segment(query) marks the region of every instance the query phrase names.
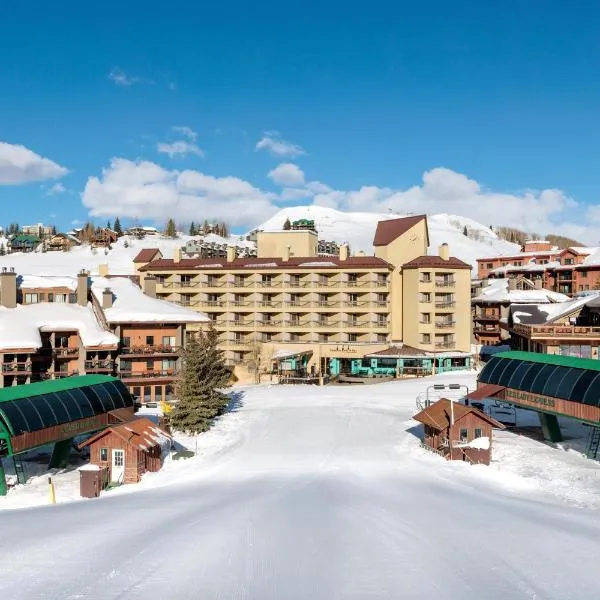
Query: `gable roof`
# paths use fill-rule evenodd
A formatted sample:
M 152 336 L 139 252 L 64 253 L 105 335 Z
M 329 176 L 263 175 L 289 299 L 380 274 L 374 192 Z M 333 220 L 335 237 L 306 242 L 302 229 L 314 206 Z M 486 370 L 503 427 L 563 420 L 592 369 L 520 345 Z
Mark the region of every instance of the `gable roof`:
M 162 258 L 162 252 L 157 248 L 147 248 L 142 250 L 134 257 L 133 262 L 136 263 L 148 263 L 157 258 L 157 254 L 160 255 L 158 258 Z
M 426 268 L 440 268 L 463 269 L 467 269 L 471 270 L 472 266 L 455 257 L 449 257 L 448 261 L 438 256 L 430 256 L 428 255 L 415 258 L 402 266 L 403 269 Z
M 451 400 L 443 398 L 423 410 L 413 417 L 413 419 L 440 431 L 446 429 L 450 426 L 451 414 Z M 473 406 L 466 406 L 455 402 L 453 403 L 454 421 L 455 423 L 470 413 L 489 423 L 492 427 L 500 429 L 506 428 L 499 422 Z
M 426 214 L 400 218 L 381 221 L 378 222 L 373 242 L 373 246 L 385 246 L 395 240 L 421 221 L 425 220 L 427 229 Z M 427 237 L 429 237 L 427 230 Z M 429 241 L 427 238 L 427 244 Z
M 170 435 L 155 425 L 151 420 L 146 417 L 141 417 L 116 425 L 110 426 L 99 432 L 79 445 L 79 448 L 86 447 L 110 433 L 114 434 L 121 438 L 125 443 L 135 446 L 138 450 L 147 450 L 154 446 L 161 445 L 173 439 Z

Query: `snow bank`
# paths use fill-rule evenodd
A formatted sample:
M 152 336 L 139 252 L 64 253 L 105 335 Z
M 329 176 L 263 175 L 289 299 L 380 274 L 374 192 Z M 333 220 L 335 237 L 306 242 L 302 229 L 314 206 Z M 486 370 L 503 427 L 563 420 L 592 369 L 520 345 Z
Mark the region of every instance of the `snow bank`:
M 509 283 L 508 279 L 495 279 L 489 281 L 488 285 L 482 289 L 481 293 L 472 300 L 479 302 L 490 302 L 495 303 L 499 302 L 522 303 L 540 304 L 565 302 L 570 300 L 569 296 L 545 289 L 509 290 Z

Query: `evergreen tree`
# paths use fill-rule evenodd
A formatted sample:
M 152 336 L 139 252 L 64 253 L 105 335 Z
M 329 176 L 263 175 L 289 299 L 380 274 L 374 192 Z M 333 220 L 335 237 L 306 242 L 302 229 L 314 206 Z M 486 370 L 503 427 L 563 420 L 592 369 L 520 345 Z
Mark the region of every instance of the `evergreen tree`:
M 285 223 L 284 221 L 283 230 L 287 231 L 292 229 L 292 225 L 289 218 L 286 218 L 286 219 Z
M 196 235 L 196 230 L 194 222 L 192 221 L 190 225 L 189 231 L 189 235 L 192 236 Z
M 468 237 L 468 229 L 466 225 L 465 225 L 463 229 L 463 235 L 467 237 Z
M 171 217 L 167 223 L 165 228 L 165 232 L 164 232 L 167 237 L 173 238 L 177 237 L 177 235 L 176 226 L 174 221 Z
M 4 244 L 3 244 L 1 245 L 0 246 L 0 256 L 4 256 L 6 253 L 6 252 Z
M 123 235 L 123 231 L 120 222 L 119 217 L 116 217 L 115 221 L 114 222 L 114 227 L 113 229 L 117 235 L 119 237 Z
M 107 227 L 106 225 L 107 229 L 113 230 L 112 229 L 111 221 L 109 219 L 107 222 Z
M 221 351 L 217 349 L 218 335 L 213 328 L 205 333 L 200 332 L 188 340 L 183 359 L 183 367 L 179 375 L 177 386 L 177 402 L 170 416 L 170 425 L 174 428 L 194 435 L 207 430 L 214 418 L 225 411 L 229 397 L 221 390 L 229 386 L 230 373 L 226 366 Z
M 53 225 L 51 231 L 51 233 L 53 236 L 57 234 L 57 231 L 56 226 Z

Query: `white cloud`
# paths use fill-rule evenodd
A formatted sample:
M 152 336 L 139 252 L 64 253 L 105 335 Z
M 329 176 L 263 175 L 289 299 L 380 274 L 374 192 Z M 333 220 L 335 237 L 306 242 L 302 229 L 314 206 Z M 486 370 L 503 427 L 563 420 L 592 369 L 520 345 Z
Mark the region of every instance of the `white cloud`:
M 67 192 L 67 188 L 61 183 L 57 182 L 48 189 L 46 193 L 48 195 L 55 195 Z
M 183 157 L 189 154 L 193 154 L 201 157 L 205 156 L 203 152 L 195 143 L 182 140 L 181 140 L 170 143 L 158 143 L 157 148 L 158 152 L 167 154 L 170 158 L 174 158 L 175 156 L 179 156 Z
M 272 154 L 279 157 L 287 156 L 288 157 L 295 157 L 307 154 L 302 147 L 282 139 L 278 131 L 265 132 L 263 137 L 257 143 L 255 147 L 255 151 L 262 150 L 267 150 Z
M 150 79 L 144 78 L 137 76 L 133 76 L 129 75 L 119 67 L 113 67 L 107 76 L 109 80 L 110 80 L 117 85 L 123 87 L 129 87 L 135 84 L 139 84 L 143 83 L 150 84 L 154 83 L 154 81 Z
M 304 173 L 298 166 L 292 163 L 281 163 L 268 173 L 268 177 L 275 183 L 282 186 L 296 186 L 304 184 Z
M 279 196 L 281 201 L 286 202 L 308 198 L 312 196 L 311 192 L 304 188 L 284 188 Z
M 554 189 L 536 190 L 526 190 L 518 193 L 496 192 L 484 189 L 478 182 L 450 169 L 439 167 L 423 173 L 422 184 L 402 190 L 372 186 L 364 186 L 357 190 L 333 190 L 316 194 L 313 200 L 314 204 L 352 211 L 369 211 L 386 213 L 390 210 L 400 213 L 410 212 L 431 214 L 446 213 L 470 217 L 484 224 L 512 226 L 531 232 L 542 234 L 550 233 L 577 232 L 582 242 L 596 243 L 595 236 L 591 229 L 572 223 L 574 211 L 579 205 L 562 191 Z M 597 212 L 600 219 L 600 207 Z
M 234 226 L 253 226 L 272 215 L 277 208 L 273 203 L 276 196 L 262 191 L 246 181 L 236 177 L 215 177 L 192 170 L 179 171 L 166 169 L 150 161 L 132 161 L 116 157 L 103 172 L 101 177 L 89 177 L 81 200 L 92 216 L 110 216 L 117 214 L 123 217 L 139 218 L 143 217 L 157 221 L 162 221 L 170 217 L 180 220 L 221 219 Z
M 197 133 L 191 128 L 187 126 L 172 126 L 172 131 L 181 135 L 187 138 L 192 141 L 196 141 L 197 137 Z
M 41 156 L 21 145 L 14 145 L 4 142 L 0 142 L 0 185 L 22 184 L 30 182 L 41 181 L 60 178 L 67 174 L 68 170 L 49 159 Z
M 74 219 L 71 221 L 71 225 L 73 226 L 77 226 L 83 224 L 83 221 L 82 221 L 78 219 Z

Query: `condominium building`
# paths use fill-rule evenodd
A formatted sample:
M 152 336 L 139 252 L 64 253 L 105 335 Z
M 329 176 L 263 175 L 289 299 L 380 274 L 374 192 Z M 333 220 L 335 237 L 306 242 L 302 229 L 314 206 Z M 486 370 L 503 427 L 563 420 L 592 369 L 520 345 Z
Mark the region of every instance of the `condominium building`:
M 229 248 L 225 259 L 184 259 L 178 251 L 170 260 L 144 249 L 133 261 L 145 289 L 158 298 L 206 313 L 219 334 L 220 344 L 230 364 L 269 368 L 277 357 L 307 355 L 306 369 L 316 373 L 336 373 L 353 370 L 364 357 L 395 344 L 407 344 L 426 353 L 468 364 L 470 357 L 470 265 L 450 256 L 448 246 L 442 246 L 439 256 L 426 256 L 429 241 L 426 216 L 422 215 L 379 222 L 374 240 L 374 256 L 350 255 L 348 245 L 340 245 L 338 256 L 319 256 L 317 233 L 311 229 L 256 233 L 258 257 L 237 258 L 233 248 Z
M 573 295 L 579 292 L 600 289 L 600 248 L 594 247 L 571 247 L 561 250 L 544 241 L 526 242 L 523 248 L 523 252 L 515 254 L 481 258 L 477 259 L 478 267 L 478 278 L 482 279 L 493 278 L 506 278 L 525 277 L 534 282 L 539 281 L 540 287 L 567 295 Z
M 54 277 L 19 275 L 5 267 L 0 272 L 0 348 L 0 385 L 4 387 L 37 381 L 87 374 L 107 374 L 119 376 L 142 403 L 157 402 L 171 397 L 181 360 L 180 351 L 185 345 L 186 328 L 192 323 L 197 327 L 208 319 L 200 313 L 148 297 L 130 277 L 110 277 L 103 268 L 103 276 L 91 277 L 84 270 L 76 276 Z

